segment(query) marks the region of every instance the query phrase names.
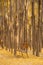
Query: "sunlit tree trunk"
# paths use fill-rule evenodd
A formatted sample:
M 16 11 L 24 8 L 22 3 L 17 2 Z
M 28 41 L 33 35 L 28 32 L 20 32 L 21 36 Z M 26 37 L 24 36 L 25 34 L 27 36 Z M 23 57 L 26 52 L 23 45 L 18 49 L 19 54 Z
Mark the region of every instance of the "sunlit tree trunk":
M 40 0 L 38 0 L 38 22 L 37 33 L 37 45 L 36 52 L 36 56 L 39 56 L 39 51 L 41 50 L 40 45 Z
M 11 54 L 13 52 L 13 48 L 12 45 L 13 45 L 11 36 L 12 30 L 13 29 L 9 26 L 10 27 L 9 31 L 10 35 L 9 33 L 10 37 L 10 44 Z M 12 8 L 13 8 L 12 3 L 13 5 L 12 0 L 10 0 L 10 23 L 11 25 L 13 21 L 12 20 L 12 11 L 13 13 Z
M 3 3 L 4 2 L 0 1 L 0 44 L 3 49 L 3 13 L 2 15 L 3 11 Z
M 42 48 L 43 46 L 43 0 L 41 0 L 42 2 Z
M 24 13 L 24 1 L 22 0 L 19 1 L 19 9 L 18 12 L 19 14 L 18 14 L 18 19 L 20 20 L 18 22 L 19 22 L 19 46 L 21 46 L 23 44 L 23 37 L 24 35 L 23 35 L 23 13 Z M 23 7 L 22 6 L 23 6 Z M 23 36 L 22 35 L 23 35 Z
M 32 24 L 32 43 L 33 51 L 33 55 L 35 52 L 35 21 L 34 10 L 34 0 L 32 0 L 32 22 L 31 20 Z
M 17 0 L 15 0 L 15 12 L 14 23 L 14 55 L 16 55 L 17 47 Z
M 29 40 L 28 38 L 29 42 L 28 41 L 30 49 L 30 51 L 32 46 L 31 41 L 31 25 L 29 25 Z
M 27 4 L 27 0 L 25 0 L 25 8 L 24 13 L 25 11 L 24 16 L 25 14 L 24 26 L 24 43 L 27 43 L 27 22 L 26 18 L 28 18 L 26 16 L 27 12 L 26 8 Z

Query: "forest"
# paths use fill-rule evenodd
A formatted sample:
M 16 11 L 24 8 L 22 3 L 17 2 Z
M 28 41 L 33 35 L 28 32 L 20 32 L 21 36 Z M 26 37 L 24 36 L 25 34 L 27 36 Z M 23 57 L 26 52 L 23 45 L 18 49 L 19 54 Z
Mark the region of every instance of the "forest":
M 0 65 L 39 65 L 37 64 L 42 65 L 43 65 L 43 0 L 0 0 Z
M 21 52 L 21 53 L 23 57 L 23 53 L 26 53 L 27 57 L 28 55 L 28 48 L 31 52 L 32 49 L 32 54 L 35 56 L 39 57 L 41 55 L 39 54 L 43 48 L 43 0 L 0 0 L 0 47 L 3 47 L 1 48 L 7 50 L 5 51 L 9 50 L 9 52 L 13 53 L 15 56 L 17 53 L 17 51 Z

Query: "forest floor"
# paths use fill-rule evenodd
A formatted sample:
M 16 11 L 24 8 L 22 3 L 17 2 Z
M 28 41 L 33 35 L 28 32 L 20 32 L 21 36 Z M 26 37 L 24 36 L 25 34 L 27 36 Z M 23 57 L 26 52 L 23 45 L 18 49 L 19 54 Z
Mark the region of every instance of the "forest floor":
M 7 51 L 4 49 L 0 49 L 0 65 L 43 65 L 43 49 L 41 53 L 40 52 L 40 57 L 37 57 L 31 54 L 30 50 L 28 55 L 30 56 L 28 58 L 25 53 L 23 56 L 23 58 L 21 54 L 17 54 L 16 58 L 13 54 L 13 52 L 11 55 L 11 51 L 10 53 L 7 49 Z

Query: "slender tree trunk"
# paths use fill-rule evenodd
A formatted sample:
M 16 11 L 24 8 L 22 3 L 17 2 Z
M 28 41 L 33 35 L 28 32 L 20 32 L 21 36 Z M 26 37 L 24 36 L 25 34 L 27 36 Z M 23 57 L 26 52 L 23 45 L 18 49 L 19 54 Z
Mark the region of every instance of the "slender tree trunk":
M 42 26 L 41 24 L 42 28 L 42 48 L 43 46 L 43 0 L 41 0 L 42 2 Z
M 40 47 L 40 0 L 38 0 L 38 23 L 37 34 L 37 45 L 36 52 L 36 56 L 39 56 L 39 51 L 41 50 Z
M 34 0 L 32 2 L 32 43 L 33 51 L 33 55 L 35 52 L 35 21 L 34 10 Z
M 14 21 L 14 55 L 16 55 L 17 47 L 17 0 L 15 0 L 15 8 L 16 6 L 15 13 L 16 15 Z

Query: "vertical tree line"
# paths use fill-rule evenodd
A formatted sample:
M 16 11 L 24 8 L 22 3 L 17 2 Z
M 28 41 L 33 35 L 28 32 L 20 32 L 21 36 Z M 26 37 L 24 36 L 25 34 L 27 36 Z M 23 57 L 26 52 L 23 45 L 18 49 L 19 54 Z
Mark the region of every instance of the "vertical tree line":
M 1 14 L 2 18 L 2 22 L 0 24 L 0 32 L 1 30 L 0 35 L 0 42 L 3 38 L 3 43 L 7 51 L 8 48 L 10 52 L 10 49 L 12 53 L 14 48 L 14 55 L 16 55 L 17 48 L 20 47 L 22 46 L 20 45 L 24 45 L 27 44 L 25 45 L 29 44 L 28 45 L 31 49 L 31 45 L 32 46 L 33 54 L 36 54 L 36 56 L 39 56 L 39 51 L 40 53 L 43 45 L 43 18 L 42 20 L 43 16 L 42 13 L 43 15 L 43 0 L 29 0 L 31 1 L 27 0 L 5 0 L 7 1 L 3 0 L 3 2 L 0 0 L 1 1 L 0 6 L 1 7 L 0 11 L 2 11 Z M 28 5 L 30 1 L 31 3 L 32 10 L 31 8 L 32 11 L 31 14 L 32 12 L 31 20 L 31 24 L 26 24 L 30 21 L 26 20 L 30 17 L 26 16 L 28 15 L 28 11 L 27 11 L 29 7 L 27 7 L 27 3 Z M 35 16 L 36 18 L 35 13 L 35 1 L 37 3 L 38 9 L 38 14 L 36 13 L 38 16 L 36 21 L 35 18 L 36 20 Z M 29 30 L 27 28 L 28 25 Z M 31 35 L 32 32 L 32 37 Z M 28 36 L 29 33 L 29 38 Z M 28 30 L 28 32 L 26 31 Z M 28 41 L 29 39 L 29 43 Z M 31 43 L 32 41 L 32 44 Z

